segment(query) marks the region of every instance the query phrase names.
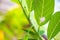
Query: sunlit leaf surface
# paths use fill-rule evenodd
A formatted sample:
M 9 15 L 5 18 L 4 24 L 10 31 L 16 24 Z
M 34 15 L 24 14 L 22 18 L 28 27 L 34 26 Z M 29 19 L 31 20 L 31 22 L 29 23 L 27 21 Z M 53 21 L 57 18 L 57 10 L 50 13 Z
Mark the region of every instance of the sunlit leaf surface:
M 37 22 L 40 26 L 46 23 L 50 18 L 53 13 L 54 9 L 54 0 L 36 0 L 38 1 L 34 0 L 33 1 L 32 6 L 33 10 L 34 8 L 35 18 Z
M 48 35 L 48 39 L 51 40 L 51 38 L 55 38 L 54 37 L 60 30 L 60 12 L 56 12 L 51 18 L 48 28 L 47 33 Z

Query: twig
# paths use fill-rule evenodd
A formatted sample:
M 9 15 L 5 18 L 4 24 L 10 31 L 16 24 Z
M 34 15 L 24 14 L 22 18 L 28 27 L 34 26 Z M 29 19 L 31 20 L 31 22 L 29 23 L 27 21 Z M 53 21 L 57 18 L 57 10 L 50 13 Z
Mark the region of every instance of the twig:
M 21 6 L 25 16 L 26 16 L 27 20 L 30 21 L 30 20 L 26 14 L 27 14 L 24 9 L 21 2 L 18 0 L 18 2 L 19 2 Z
M 47 40 L 49 39 L 45 36 L 47 35 L 42 35 L 42 37 L 46 40 Z

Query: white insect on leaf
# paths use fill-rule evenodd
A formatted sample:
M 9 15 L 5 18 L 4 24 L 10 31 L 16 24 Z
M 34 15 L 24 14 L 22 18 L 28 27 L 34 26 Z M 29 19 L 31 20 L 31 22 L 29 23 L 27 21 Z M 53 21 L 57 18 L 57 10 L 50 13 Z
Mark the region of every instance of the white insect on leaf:
M 40 20 L 40 22 L 44 22 L 45 21 L 45 17 L 41 17 Z

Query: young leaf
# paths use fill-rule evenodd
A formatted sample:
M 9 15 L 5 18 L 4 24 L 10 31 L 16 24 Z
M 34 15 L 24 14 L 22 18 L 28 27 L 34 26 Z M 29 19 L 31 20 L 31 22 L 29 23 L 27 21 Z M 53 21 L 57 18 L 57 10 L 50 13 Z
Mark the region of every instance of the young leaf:
M 26 1 L 28 8 L 29 12 L 33 11 L 32 10 L 32 6 L 33 0 L 26 0 Z
M 54 10 L 54 0 L 33 0 L 33 1 L 32 5 L 33 3 L 32 7 L 34 9 L 35 17 L 35 18 L 37 22 L 40 26 L 46 23 L 50 18 Z
M 38 32 L 38 26 L 39 26 L 36 21 L 34 17 L 34 9 L 30 14 L 30 20 L 34 27 L 36 32 Z
M 48 33 L 48 40 L 52 40 L 50 39 L 53 38 L 60 30 L 60 12 L 58 12 L 56 13 L 52 16 L 48 26 L 47 35 Z

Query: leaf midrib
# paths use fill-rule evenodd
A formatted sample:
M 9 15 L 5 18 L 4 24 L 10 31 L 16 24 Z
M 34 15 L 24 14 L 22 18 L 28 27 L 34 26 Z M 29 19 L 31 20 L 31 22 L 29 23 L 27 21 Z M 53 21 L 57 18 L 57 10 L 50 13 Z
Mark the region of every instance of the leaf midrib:
M 42 9 L 41 18 L 43 16 L 44 4 L 44 0 L 43 1 L 42 5 Z
M 50 0 L 50 2 L 45 5 L 44 4 L 44 0 L 43 1 L 42 6 L 42 10 L 41 17 L 43 17 L 44 8 L 49 5 L 49 3 L 52 1 Z M 49 7 L 49 9 L 50 9 L 50 8 Z M 48 11 L 48 10 L 47 9 L 47 11 Z M 45 10 L 45 12 L 46 12 L 46 11 Z
M 31 1 L 30 6 L 29 13 L 30 13 L 32 6 L 33 1 L 29 0 Z

